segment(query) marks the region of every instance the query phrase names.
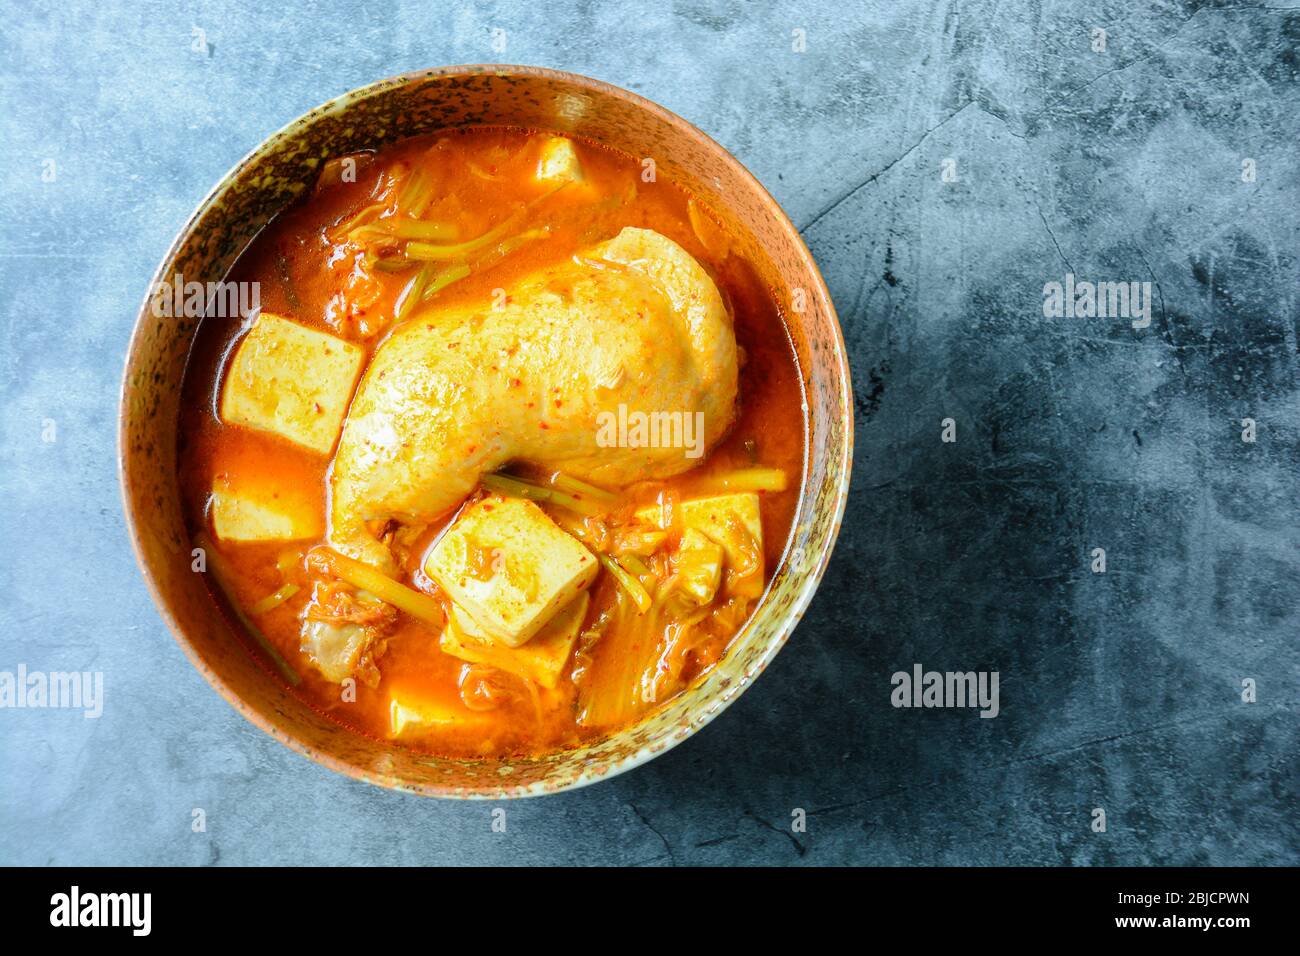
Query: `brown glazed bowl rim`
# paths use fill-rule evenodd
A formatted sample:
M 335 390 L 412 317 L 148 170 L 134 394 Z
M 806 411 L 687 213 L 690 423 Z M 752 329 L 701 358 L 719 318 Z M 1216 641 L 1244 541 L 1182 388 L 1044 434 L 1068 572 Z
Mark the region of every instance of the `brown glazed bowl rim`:
M 148 287 L 129 341 L 119 398 L 118 469 L 127 533 L 151 597 L 174 639 L 200 674 L 231 706 L 261 730 L 298 753 L 338 773 L 388 788 L 428 796 L 465 799 L 501 799 L 544 795 L 576 789 L 624 773 L 669 750 L 713 720 L 734 701 L 782 648 L 812 599 L 830 559 L 846 507 L 853 456 L 853 404 L 847 349 L 831 297 L 818 267 L 796 227 L 768 191 L 728 150 L 679 115 L 631 91 L 579 74 L 542 67 L 500 64 L 465 64 L 440 67 L 394 75 L 345 92 L 304 113 L 273 132 L 228 170 L 198 204 L 167 249 Z M 825 303 L 833 332 L 832 355 L 820 354 L 819 360 L 833 359 L 832 378 L 837 378 L 843 397 L 840 416 L 843 439 L 838 461 L 828 460 L 826 481 L 837 481 L 829 532 L 798 589 L 793 602 L 784 608 L 767 644 L 741 677 L 699 702 L 698 712 L 683 731 L 641 747 L 594 772 L 587 770 L 556 785 L 538 781 L 525 788 L 509 790 L 417 783 L 355 765 L 303 740 L 248 705 L 238 692 L 204 660 L 185 632 L 165 598 L 144 551 L 139 523 L 131 502 L 127 468 L 130 368 L 144 335 L 152 293 L 207 210 L 237 182 L 241 173 L 270 151 L 273 146 L 319 118 L 392 88 L 430 79 L 481 75 L 547 79 L 623 100 L 706 145 L 718 163 L 724 165 L 753 191 L 791 240 L 812 287 L 809 292 Z M 795 518 L 802 517 L 815 489 L 804 482 Z M 747 626 L 752 625 L 769 607 L 765 593 Z M 775 572 L 789 560 L 789 543 Z M 614 738 L 638 725 L 633 724 L 614 732 Z M 805 437 L 805 457 L 809 452 L 810 431 Z

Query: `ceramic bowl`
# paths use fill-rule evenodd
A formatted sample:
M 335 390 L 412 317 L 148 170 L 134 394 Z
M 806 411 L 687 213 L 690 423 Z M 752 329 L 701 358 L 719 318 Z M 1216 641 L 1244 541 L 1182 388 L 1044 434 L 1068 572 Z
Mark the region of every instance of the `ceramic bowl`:
M 505 125 L 571 133 L 656 162 L 659 173 L 678 183 L 722 217 L 742 254 L 782 303 L 803 376 L 807 439 L 802 489 L 790 545 L 755 613 L 717 668 L 661 709 L 596 744 L 544 757 L 503 762 L 436 759 L 360 735 L 313 710 L 255 660 L 219 613 L 201 575 L 191 571 L 191 543 L 183 523 L 177 476 L 178 403 L 187 356 L 199 319 L 156 317 L 146 296 L 130 342 L 121 396 L 119 450 L 125 512 L 133 546 L 153 597 L 180 646 L 211 685 L 250 721 L 289 747 L 339 772 L 381 786 L 440 797 L 502 798 L 546 794 L 580 786 L 631 769 L 678 743 L 718 715 L 761 673 L 790 635 L 818 585 L 837 535 L 848 491 L 853 432 L 850 375 L 842 334 L 826 287 L 800 236 L 773 198 L 727 151 L 684 120 L 633 93 L 581 76 L 533 67 L 480 65 L 441 68 L 383 80 L 330 101 L 271 135 L 221 180 L 184 225 L 153 278 L 156 284 L 180 272 L 187 280 L 220 281 L 244 247 L 273 217 L 312 186 L 325 159 L 447 128 Z

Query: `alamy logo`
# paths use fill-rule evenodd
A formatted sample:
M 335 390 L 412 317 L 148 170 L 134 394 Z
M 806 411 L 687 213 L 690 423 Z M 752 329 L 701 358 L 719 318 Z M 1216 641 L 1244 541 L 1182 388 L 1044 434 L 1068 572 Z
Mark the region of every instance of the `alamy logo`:
M 897 708 L 980 708 L 980 718 L 995 718 L 999 712 L 999 672 L 950 672 L 924 671 L 920 663 L 914 664 L 911 672 L 900 671 L 893 674 L 890 681 L 894 688 L 891 694 L 891 704 Z
M 1043 316 L 1050 318 L 1128 318 L 1134 329 L 1143 329 L 1151 326 L 1152 282 L 1146 282 L 1077 281 L 1073 273 L 1066 273 L 1065 282 L 1049 281 L 1043 287 Z
M 29 671 L 25 663 L 19 663 L 16 672 L 0 670 L 0 709 L 46 708 L 81 709 L 85 718 L 94 719 L 102 716 L 104 699 L 103 672 L 55 672 Z
M 627 405 L 620 402 L 616 412 L 604 411 L 597 414 L 597 446 L 604 448 L 685 448 L 685 457 L 694 459 L 702 456 L 704 449 L 704 415 L 703 411 L 689 412 L 684 411 L 656 412 L 629 411 Z
M 171 282 L 155 282 L 151 298 L 151 310 L 155 317 L 187 317 L 248 318 L 260 309 L 260 282 L 210 282 L 186 281 L 181 273 L 176 273 Z
M 134 936 L 149 936 L 151 929 L 151 893 L 81 893 L 78 886 L 73 885 L 68 893 L 57 893 L 51 897 L 50 924 L 55 927 L 131 927 Z

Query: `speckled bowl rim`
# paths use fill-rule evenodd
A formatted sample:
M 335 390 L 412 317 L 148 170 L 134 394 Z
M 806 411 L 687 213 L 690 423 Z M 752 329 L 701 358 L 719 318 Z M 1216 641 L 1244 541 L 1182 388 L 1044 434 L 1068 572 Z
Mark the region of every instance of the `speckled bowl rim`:
M 493 790 L 410 782 L 399 777 L 359 767 L 286 733 L 255 710 L 199 655 L 172 613 L 145 558 L 130 500 L 126 469 L 129 375 L 130 361 L 141 340 L 152 293 L 146 292 L 129 341 L 119 398 L 118 473 L 127 533 L 153 603 L 188 659 L 210 685 L 249 722 L 290 749 L 337 773 L 389 789 L 430 797 L 471 800 L 501 800 L 558 794 L 610 779 L 642 765 L 693 735 L 727 709 L 770 663 L 785 644 L 803 616 L 824 575 L 840 531 L 847 502 L 853 458 L 853 410 L 849 362 L 843 334 L 825 280 L 796 226 L 757 178 L 725 148 L 682 117 L 633 92 L 587 76 L 543 67 L 501 64 L 461 64 L 409 72 L 388 77 L 341 94 L 295 118 L 264 139 L 220 178 L 178 231 L 159 264 L 147 289 L 151 290 L 164 280 L 168 267 L 206 211 L 235 183 L 243 170 L 271 151 L 272 147 L 319 117 L 391 88 L 426 79 L 463 75 L 543 76 L 622 99 L 706 144 L 718 160 L 753 188 L 789 235 L 816 293 L 826 304 L 833 332 L 834 372 L 844 396 L 840 461 L 828 461 L 827 480 L 838 479 L 829 533 L 814 563 L 763 651 L 743 673 L 710 699 L 683 729 L 641 747 L 595 772 L 587 769 L 558 786 L 548 786 L 544 778 L 524 787 Z M 814 490 L 803 483 L 794 520 L 803 515 Z M 746 627 L 768 607 L 766 589 Z M 788 559 L 792 536 L 776 568 L 782 567 Z M 805 463 L 810 452 L 805 439 Z

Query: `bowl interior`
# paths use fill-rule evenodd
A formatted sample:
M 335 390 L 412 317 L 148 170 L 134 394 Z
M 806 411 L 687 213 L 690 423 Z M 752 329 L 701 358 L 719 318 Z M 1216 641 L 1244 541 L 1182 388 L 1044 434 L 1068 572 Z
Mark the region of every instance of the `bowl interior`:
M 184 527 L 176 476 L 178 399 L 188 351 L 199 319 L 157 317 L 143 307 L 129 351 L 122 395 L 120 450 L 124 500 L 133 542 L 154 597 L 182 647 L 206 678 L 245 716 L 283 742 L 332 768 L 374 783 L 432 795 L 498 798 L 543 793 L 576 786 L 631 767 L 670 746 L 716 715 L 763 669 L 796 624 L 830 555 L 847 491 L 852 434 L 847 359 L 829 295 L 798 234 L 763 188 L 726 152 L 682 120 L 636 96 L 592 80 L 533 67 L 454 67 L 382 81 L 318 108 L 271 137 L 230 173 L 197 210 L 162 263 L 155 280 L 221 280 L 247 243 L 274 215 L 312 186 L 324 160 L 444 128 L 505 125 L 569 132 L 654 161 L 660 173 L 682 185 L 721 217 L 738 241 L 738 250 L 783 305 L 804 381 L 807 437 L 803 490 L 788 551 L 754 617 L 718 667 L 662 710 L 595 745 L 547 757 L 503 763 L 437 759 L 368 739 L 329 720 L 299 700 L 233 636 L 192 564 L 191 543 Z

